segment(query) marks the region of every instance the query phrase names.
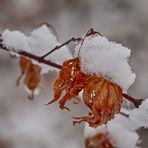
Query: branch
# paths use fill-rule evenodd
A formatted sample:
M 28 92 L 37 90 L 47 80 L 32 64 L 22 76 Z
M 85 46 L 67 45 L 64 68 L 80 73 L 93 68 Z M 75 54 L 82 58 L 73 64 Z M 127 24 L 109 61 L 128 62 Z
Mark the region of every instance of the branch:
M 130 96 L 127 94 L 123 93 L 123 97 L 128 100 L 134 104 L 134 106 L 138 108 L 141 104 L 143 100 L 144 99 L 135 99 L 134 97 Z
M 61 69 L 62 67 L 62 66 L 53 62 L 49 60 L 44 59 L 39 56 L 33 54 L 22 50 L 23 51 L 19 51 L 19 52 L 15 50 L 11 50 L 14 52 L 20 55 L 30 58 L 39 62 L 40 63 L 42 63 L 56 68 Z M 11 51 L 7 48 L 1 43 L 0 44 L 0 48 L 5 51 L 9 52 Z
M 39 56 L 37 56 L 28 52 L 22 51 L 17 53 L 19 53 L 19 54 L 24 56 L 35 60 L 41 63 L 54 67 L 60 69 L 62 68 L 62 66 L 53 62 L 49 60 L 44 59 Z
M 12 51 L 20 55 L 30 58 L 39 62 L 40 63 L 46 64 L 53 67 L 60 69 L 62 68 L 62 66 L 53 62 L 49 60 L 47 60 L 44 58 L 53 52 L 68 44 L 73 41 L 73 42 L 82 40 L 82 42 L 83 42 L 85 38 L 85 37 L 95 34 L 97 34 L 102 35 L 98 32 L 96 32 L 92 29 L 90 29 L 86 34 L 84 38 L 84 39 L 78 38 L 72 38 L 64 43 L 58 46 L 57 46 L 54 48 L 49 52 L 42 56 L 38 56 L 28 52 L 21 50 L 23 51 L 19 51 L 19 52 L 13 49 L 14 50 L 11 50 Z M 133 97 L 128 95 L 128 94 L 123 93 L 122 97 L 123 96 L 126 99 L 133 103 L 135 107 L 139 107 L 141 104 L 143 100 L 144 99 L 140 99 L 138 100 Z M 0 47 L 2 50 L 6 50 L 5 51 L 9 52 L 11 51 L 9 49 L 2 44 L 2 39 L 0 39 Z M 1 33 L 0 35 L 1 37 Z

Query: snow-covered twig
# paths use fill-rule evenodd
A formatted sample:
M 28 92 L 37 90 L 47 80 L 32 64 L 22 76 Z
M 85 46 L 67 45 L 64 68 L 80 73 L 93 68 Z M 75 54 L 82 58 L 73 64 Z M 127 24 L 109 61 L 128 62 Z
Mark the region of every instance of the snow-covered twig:
M 17 51 L 13 50 L 13 52 L 15 52 L 20 55 L 30 58 L 44 64 L 51 66 L 56 68 L 61 69 L 62 66 L 53 62 L 49 60 L 47 60 L 43 58 L 42 58 L 39 56 L 37 56 L 33 54 L 22 50 L 23 51 Z M 9 52 L 9 48 L 8 50 L 4 45 L 0 43 L 0 47 L 1 49 L 6 51 Z
M 83 39 L 81 38 L 73 38 L 75 37 L 72 38 L 60 45 L 56 46 L 51 50 L 42 56 L 39 56 L 31 53 L 27 51 L 23 50 L 15 51 L 17 50 L 13 49 L 10 50 L 18 54 L 29 58 L 35 60 L 40 63 L 41 63 L 54 67 L 58 69 L 61 69 L 62 67 L 61 65 L 46 59 L 44 58 L 46 57 L 55 51 L 68 44 L 71 42 L 73 42 L 78 41 L 78 42 L 82 40 L 83 43 Z M 141 104 L 143 100 L 142 99 L 138 100 L 137 99 L 133 97 L 128 95 L 128 94 L 123 93 L 123 97 L 128 100 L 134 104 L 134 106 L 138 108 Z M 95 31 L 91 28 L 86 34 L 86 36 L 95 35 L 93 34 L 98 34 L 102 36 L 100 33 Z M 10 51 L 6 46 L 2 44 L 2 40 L 0 40 L 0 47 L 2 50 L 6 50 L 4 51 L 10 52 Z M 0 35 L 1 37 L 1 33 Z

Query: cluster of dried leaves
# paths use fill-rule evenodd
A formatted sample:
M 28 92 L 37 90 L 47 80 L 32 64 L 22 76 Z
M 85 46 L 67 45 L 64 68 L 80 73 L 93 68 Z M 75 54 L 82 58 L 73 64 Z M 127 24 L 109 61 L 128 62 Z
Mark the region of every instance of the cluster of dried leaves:
M 73 103 L 77 104 L 81 101 L 80 100 L 78 96 L 81 91 L 82 91 L 82 98 L 85 104 L 89 109 L 89 112 L 87 116 L 77 117 L 72 117 L 76 120 L 72 122 L 75 126 L 78 122 L 78 124 L 82 122 L 86 122 L 92 127 L 96 127 L 98 126 L 106 123 L 113 118 L 116 113 L 119 113 L 122 103 L 123 99 L 122 95 L 122 91 L 121 87 L 114 83 L 101 76 L 86 74 L 81 71 L 80 63 L 79 58 L 74 58 L 76 59 L 71 59 L 64 62 L 62 66 L 62 68 L 59 73 L 59 77 L 57 79 L 54 84 L 54 97 L 48 104 L 48 105 L 60 99 L 59 102 L 59 106 L 62 110 L 65 109 L 69 111 L 71 110 L 67 107 L 65 105 L 67 101 L 73 99 Z M 19 64 L 21 72 L 21 74 L 19 78 L 18 77 L 17 85 L 19 85 L 21 79 L 23 78 L 23 82 L 26 86 L 31 92 L 31 96 L 29 96 L 29 99 L 33 99 L 34 95 L 34 91 L 39 87 L 39 85 L 41 78 L 41 69 L 39 65 L 33 64 L 31 60 L 25 57 L 21 56 L 20 59 Z M 62 94 L 63 90 L 65 92 L 64 96 L 61 99 L 60 98 Z
M 73 99 L 77 100 L 79 102 L 78 96 L 81 91 L 82 91 L 82 98 L 85 104 L 89 109 L 90 110 L 88 114 L 88 116 L 76 117 L 72 117 L 77 121 L 73 121 L 74 125 L 78 123 L 78 124 L 84 121 L 88 123 L 90 127 L 96 127 L 98 126 L 106 123 L 113 118 L 116 113 L 119 113 L 122 103 L 123 99 L 122 95 L 122 91 L 121 87 L 114 83 L 101 76 L 86 74 L 85 74 L 81 71 L 80 62 L 78 58 L 74 58 L 76 59 L 71 59 L 64 62 L 58 78 L 55 82 L 54 87 L 54 99 L 49 102 L 48 104 L 50 104 L 60 99 L 62 92 L 65 91 L 65 95 L 63 96 L 59 102 L 59 105 L 62 110 L 65 109 L 70 110 L 69 108 L 65 106 L 66 101 Z
M 73 122 L 74 125 L 79 124 L 82 122 L 88 122 L 89 126 L 95 128 L 103 124 L 105 124 L 115 116 L 115 114 L 119 113 L 122 105 L 123 100 L 123 96 L 132 102 L 137 107 L 141 104 L 142 100 L 136 100 L 130 96 L 122 92 L 122 88 L 117 84 L 100 75 L 92 74 L 87 74 L 81 71 L 81 68 L 79 58 L 71 59 L 64 62 L 62 66 L 52 62 L 45 59 L 46 56 L 50 54 L 54 51 L 71 42 L 72 41 L 80 41 L 81 39 L 81 44 L 82 45 L 86 37 L 92 35 L 98 34 L 102 35 L 92 29 L 90 29 L 86 34 L 83 39 L 79 38 L 77 39 L 73 38 L 61 45 L 56 47 L 48 53 L 41 57 L 36 56 L 30 53 L 24 52 L 16 52 L 20 55 L 19 66 L 21 71 L 21 75 L 19 77 L 17 81 L 17 85 L 19 85 L 21 79 L 27 88 L 32 94 L 27 97 L 32 100 L 34 97 L 35 90 L 38 88 L 41 80 L 41 67 L 38 65 L 33 63 L 32 60 L 33 59 L 39 62 L 53 66 L 60 69 L 59 76 L 56 80 L 53 87 L 54 93 L 54 98 L 46 105 L 49 105 L 59 100 L 59 106 L 62 110 L 65 109 L 69 111 L 71 110 L 65 105 L 68 100 L 73 100 L 73 103 L 77 104 L 80 102 L 79 95 L 80 95 L 85 105 L 88 107 L 89 111 L 88 115 L 79 117 L 73 117 L 74 121 Z M 87 148 L 112 148 L 114 147 L 108 137 L 106 133 L 99 133 L 94 136 L 86 138 L 85 144 Z M 2 44 L 2 40 L 0 38 L 0 48 L 1 48 L 9 52 L 9 50 Z M 79 52 L 82 47 L 80 45 Z
M 60 99 L 59 103 L 59 106 L 62 110 L 65 109 L 69 111 L 71 110 L 67 107 L 65 105 L 67 101 L 73 99 L 73 102 L 77 104 L 81 100 L 77 97 L 82 90 L 82 98 L 85 105 L 89 108 L 89 112 L 87 116 L 73 117 L 76 120 L 72 122 L 74 125 L 82 122 L 86 122 L 92 127 L 96 127 L 106 123 L 113 118 L 114 118 L 115 114 L 120 112 L 121 107 L 123 99 L 122 95 L 122 88 L 115 83 L 101 76 L 93 74 L 86 74 L 81 71 L 81 68 L 79 58 L 71 59 L 64 62 L 62 66 L 45 60 L 46 56 L 53 52 L 46 53 L 44 57 L 38 57 L 29 53 L 20 51 L 16 54 L 20 54 L 20 58 L 19 65 L 21 72 L 21 74 L 17 81 L 17 85 L 19 85 L 20 80 L 23 79 L 23 82 L 27 88 L 31 93 L 31 95 L 29 95 L 29 99 L 33 99 L 35 91 L 39 86 L 41 79 L 41 68 L 39 65 L 32 63 L 32 58 L 40 62 L 51 64 L 60 68 L 59 76 L 55 82 L 54 87 L 54 97 L 48 104 L 48 105 Z M 73 38 L 61 45 L 55 47 L 54 51 L 71 42 L 72 41 L 81 41 L 81 47 L 86 37 L 92 35 L 98 34 L 102 35 L 91 28 L 86 34 L 83 39 L 78 38 L 78 39 Z M 0 40 L 0 47 L 5 50 L 10 51 L 2 44 L 2 40 Z M 61 95 L 64 90 L 65 94 L 60 100 Z

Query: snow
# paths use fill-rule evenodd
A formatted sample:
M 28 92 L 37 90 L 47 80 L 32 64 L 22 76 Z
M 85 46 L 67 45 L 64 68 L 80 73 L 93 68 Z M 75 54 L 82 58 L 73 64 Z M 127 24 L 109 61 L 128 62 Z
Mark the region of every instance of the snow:
M 98 133 L 106 133 L 107 129 L 108 128 L 104 125 L 100 126 L 96 128 L 93 128 L 88 125 L 88 123 L 85 123 L 84 130 L 84 137 L 89 137 L 94 136 Z
M 139 137 L 137 133 L 136 134 L 136 129 L 137 129 L 135 124 L 127 118 L 121 115 L 117 115 L 117 117 L 113 120 L 110 121 L 107 125 L 103 125 L 96 128 L 96 129 L 89 127 L 89 125 L 87 124 L 85 125 L 84 134 L 85 137 L 89 137 L 93 136 L 98 133 L 108 133 L 111 141 L 116 147 L 121 148 L 137 148 L 136 144 L 138 143 Z
M 125 47 L 120 44 L 113 42 L 108 41 L 108 39 L 99 35 L 93 35 L 86 37 L 81 47 L 81 41 L 79 44 L 75 49 L 75 57 L 79 57 L 80 58 L 81 68 L 83 72 L 93 74 L 101 75 L 114 82 L 121 86 L 125 91 L 132 85 L 135 79 L 136 75 L 131 70 L 131 68 L 128 63 L 128 59 L 130 56 L 131 50 L 126 47 Z
M 2 127 L 7 127 L 3 129 L 2 130 L 2 134 L 4 130 L 4 133 L 7 139 L 11 139 L 11 140 L 15 146 L 13 147 L 18 148 L 27 148 L 35 147 L 39 148 L 43 147 L 48 148 L 46 147 L 56 148 L 58 144 L 59 146 L 60 144 L 65 148 L 69 148 L 70 143 L 71 144 L 70 148 L 75 148 L 79 147 L 78 145 L 77 138 L 74 139 L 72 135 L 75 133 L 74 129 L 70 123 L 72 123 L 68 119 L 66 115 L 58 112 L 57 108 L 53 108 L 53 106 L 51 110 L 49 108 L 45 108 L 43 104 L 45 100 L 40 102 L 38 99 L 37 102 L 31 103 L 27 105 L 27 104 L 21 107 L 23 108 L 18 107 L 18 108 L 13 110 L 10 117 L 9 118 L 9 124 L 5 123 Z M 65 122 L 69 122 L 66 125 Z M 47 117 L 50 116 L 50 118 Z
M 39 56 L 41 56 L 47 53 L 51 50 L 56 46 L 61 44 L 57 39 L 52 33 L 46 25 L 42 25 L 41 27 L 36 29 L 31 32 L 31 36 L 28 39 L 29 44 L 32 50 L 30 51 L 33 53 Z M 72 55 L 71 55 L 69 50 L 67 46 L 64 46 L 58 50 L 53 52 L 52 54 L 47 56 L 46 59 L 50 60 L 58 64 L 62 64 L 65 60 L 72 58 Z M 50 66 L 44 64 L 40 64 L 42 65 L 42 73 L 46 73 L 50 70 L 58 70 Z
M 26 38 L 25 34 L 19 31 L 11 31 L 8 29 L 6 29 L 2 34 L 2 40 L 3 38 L 2 44 L 4 44 L 11 52 L 11 50 L 14 51 L 12 50 L 18 51 L 22 51 L 22 49 L 29 51 L 31 50 L 28 44 L 27 38 Z
M 15 50 L 16 52 L 23 51 L 21 50 L 26 51 L 32 53 L 36 55 L 41 56 L 47 53 L 53 49 L 56 46 L 61 44 L 57 39 L 48 26 L 45 24 L 34 30 L 30 33 L 30 36 L 28 36 L 23 33 L 19 31 L 12 31 L 8 30 L 8 29 L 3 32 L 2 35 L 3 42 L 2 42 L 10 51 Z M 52 60 L 50 61 L 54 62 L 58 64 L 61 64 L 66 60 L 70 58 L 72 58 L 72 56 L 67 46 L 64 46 L 58 50 L 54 52 L 50 55 L 45 58 L 48 60 Z M 52 67 L 48 65 L 42 64 L 35 61 L 32 62 L 39 65 L 40 65 L 42 69 L 42 74 L 46 73 L 50 70 L 54 70 L 56 71 L 57 69 Z
M 130 117 L 129 115 L 130 120 L 134 122 L 139 128 L 142 127 L 148 128 L 148 99 L 146 99 L 146 100 L 142 102 L 141 106 L 138 108 L 136 108 L 130 111 Z
M 138 134 L 134 131 L 130 131 L 126 129 L 127 128 L 122 125 L 118 123 L 113 123 L 115 124 L 110 124 L 108 128 L 108 130 L 110 134 L 110 136 L 114 139 L 115 143 L 115 145 L 119 148 L 137 148 L 136 143 L 137 143 L 139 138 Z

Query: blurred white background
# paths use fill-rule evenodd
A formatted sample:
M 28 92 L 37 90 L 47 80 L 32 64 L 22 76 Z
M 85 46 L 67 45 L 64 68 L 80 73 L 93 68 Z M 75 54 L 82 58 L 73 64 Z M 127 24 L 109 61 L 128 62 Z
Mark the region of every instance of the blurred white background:
M 81 36 L 91 27 L 92 27 L 111 40 L 119 42 L 128 47 L 132 50 L 132 55 L 130 61 L 132 68 L 136 73 L 137 77 L 134 85 L 130 88 L 129 93 L 138 98 L 143 98 L 148 97 L 148 67 L 147 69 L 148 61 L 148 7 L 148 0 L 111 0 L 53 0 L 0 0 L 0 29 L 1 33 L 5 28 L 24 31 L 22 32 L 29 33 L 34 28 L 45 22 L 53 25 L 59 37 L 60 41 L 65 41 L 74 36 Z M 68 113 L 59 109 L 56 104 L 47 107 L 43 105 L 52 97 L 52 85 L 57 73 L 50 73 L 44 77 L 44 85 L 42 85 L 42 93 L 32 101 L 27 100 L 26 93 L 22 85 L 17 89 L 15 84 L 19 73 L 17 61 L 9 57 L 9 55 L 2 51 L 0 53 L 0 148 L 59 148 L 57 147 L 66 148 L 84 148 L 83 140 L 83 125 L 75 127 L 72 126 L 72 120 L 69 114 L 78 114 L 78 112 L 83 112 L 81 108 L 77 108 L 77 112 L 73 113 Z M 142 147 L 147 148 L 148 144 L 146 141 L 147 130 L 142 130 L 141 128 L 140 134 L 143 138 Z

